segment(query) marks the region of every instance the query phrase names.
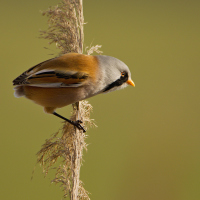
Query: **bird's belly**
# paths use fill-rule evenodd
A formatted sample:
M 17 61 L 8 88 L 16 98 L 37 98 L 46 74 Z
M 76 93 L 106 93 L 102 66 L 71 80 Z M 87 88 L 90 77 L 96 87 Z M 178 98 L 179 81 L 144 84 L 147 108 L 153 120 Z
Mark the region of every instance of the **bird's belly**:
M 25 96 L 29 99 L 40 105 L 44 107 L 47 107 L 60 108 L 76 102 L 81 100 L 85 98 L 85 95 L 83 91 L 80 87 L 78 88 L 69 88 L 71 87 L 65 88 L 46 88 L 30 86 L 24 86 L 24 88 Z

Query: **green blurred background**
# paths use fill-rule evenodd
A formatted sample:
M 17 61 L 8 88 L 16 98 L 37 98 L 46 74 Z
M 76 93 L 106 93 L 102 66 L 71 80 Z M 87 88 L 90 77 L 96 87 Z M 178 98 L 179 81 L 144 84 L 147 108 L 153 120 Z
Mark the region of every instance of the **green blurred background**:
M 136 87 L 129 87 L 123 90 L 91 98 L 89 101 L 95 109 L 92 115 L 99 127 L 88 130 L 88 151 L 84 153 L 84 164 L 81 170 L 81 178 L 90 194 L 92 200 L 200 200 L 200 94 L 199 90 L 200 82 L 200 1 L 172 0 L 164 1 L 132 0 L 103 0 L 99 1 L 85 0 L 84 5 L 85 28 L 85 46 L 101 44 L 104 54 L 116 57 L 124 61 L 130 68 Z M 47 18 L 41 16 L 39 11 L 58 4 L 59 0 L 37 0 L 33 1 L 21 0 L 1 1 L 0 13 L 1 59 L 0 63 L 1 77 L 1 133 L 0 200 L 39 200 L 46 199 L 50 200 L 61 199 L 63 194 L 59 186 L 52 185 L 50 181 L 53 177 L 53 172 L 44 179 L 41 168 L 37 166 L 32 182 L 31 179 L 32 171 L 36 162 L 36 153 L 47 138 L 61 127 L 61 120 L 50 115 L 44 114 L 42 108 L 23 98 L 17 99 L 13 96 L 12 80 L 30 67 L 53 56 L 49 54 L 58 52 L 53 45 L 49 47 L 47 41 L 38 38 L 40 29 L 44 30 L 47 26 Z M 57 111 L 66 116 L 70 116 L 71 106 Z M 48 46 L 51 50 L 43 49 Z

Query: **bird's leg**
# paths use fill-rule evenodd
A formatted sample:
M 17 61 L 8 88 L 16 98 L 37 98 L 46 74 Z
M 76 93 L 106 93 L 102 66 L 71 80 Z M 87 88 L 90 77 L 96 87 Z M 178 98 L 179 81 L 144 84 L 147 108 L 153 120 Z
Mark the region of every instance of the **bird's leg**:
M 52 113 L 52 114 L 62 119 L 63 119 L 71 124 L 75 126 L 80 130 L 84 130 L 82 131 L 85 132 L 87 131 L 79 124 L 83 122 L 81 120 L 73 121 L 66 118 L 62 116 L 55 112 Z

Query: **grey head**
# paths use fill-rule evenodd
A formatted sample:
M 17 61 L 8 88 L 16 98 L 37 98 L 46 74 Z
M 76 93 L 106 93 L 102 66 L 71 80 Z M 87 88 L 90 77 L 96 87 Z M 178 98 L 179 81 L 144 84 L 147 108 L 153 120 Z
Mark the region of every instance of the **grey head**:
M 105 93 L 113 91 L 124 88 L 128 85 L 126 81 L 131 80 L 131 73 L 128 67 L 125 63 L 118 59 L 110 56 L 100 55 L 97 56 L 99 63 L 99 65 L 101 73 L 99 80 L 99 85 L 100 93 Z

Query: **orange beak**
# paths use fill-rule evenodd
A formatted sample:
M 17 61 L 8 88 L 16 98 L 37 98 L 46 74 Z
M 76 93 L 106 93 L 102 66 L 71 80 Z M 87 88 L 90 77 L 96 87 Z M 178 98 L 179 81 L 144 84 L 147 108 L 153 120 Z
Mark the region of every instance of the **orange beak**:
M 134 83 L 130 78 L 126 83 L 130 85 L 135 87 L 135 84 Z

